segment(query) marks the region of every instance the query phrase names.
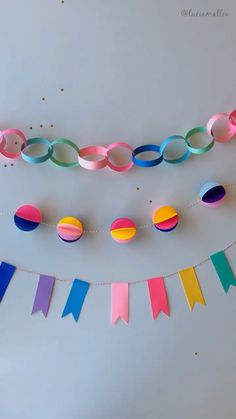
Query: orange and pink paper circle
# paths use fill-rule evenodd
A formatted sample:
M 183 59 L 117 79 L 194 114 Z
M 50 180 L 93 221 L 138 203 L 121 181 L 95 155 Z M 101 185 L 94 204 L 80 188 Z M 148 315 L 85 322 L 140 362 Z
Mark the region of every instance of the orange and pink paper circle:
M 179 221 L 179 217 L 177 212 L 174 207 L 168 206 L 164 206 L 155 210 L 153 214 L 152 220 L 155 227 L 157 229 L 164 232 L 168 232 L 174 230 L 177 226 Z
M 63 241 L 71 243 L 76 241 L 80 239 L 82 237 L 83 233 L 83 226 L 81 222 L 81 221 L 74 217 L 64 217 L 58 222 L 57 227 L 57 232 L 59 236 Z
M 127 218 L 119 218 L 114 221 L 111 226 L 110 231 L 111 236 L 116 242 L 121 243 L 127 243 L 134 239 L 135 236 L 137 232 L 137 229 L 135 224 L 131 219 Z

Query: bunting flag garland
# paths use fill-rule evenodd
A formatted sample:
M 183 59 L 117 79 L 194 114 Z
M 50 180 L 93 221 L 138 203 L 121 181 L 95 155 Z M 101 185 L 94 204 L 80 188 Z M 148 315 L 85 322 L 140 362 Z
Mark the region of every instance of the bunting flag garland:
M 194 266 L 186 268 L 168 275 L 130 282 L 103 282 L 91 283 L 78 279 L 74 279 L 61 317 L 65 317 L 71 313 L 75 321 L 78 321 L 82 308 L 90 286 L 111 286 L 111 323 L 114 324 L 120 319 L 127 324 L 129 323 L 129 286 L 141 283 L 146 283 L 149 295 L 153 321 L 157 318 L 160 312 L 170 317 L 170 310 L 167 292 L 165 285 L 165 279 L 178 274 L 183 288 L 190 311 L 192 311 L 196 303 L 206 305 L 204 297 L 198 279 L 195 268 L 210 260 L 214 267 L 224 290 L 227 293 L 231 285 L 236 286 L 236 279 L 234 274 L 225 255 L 225 251 L 236 244 L 235 240 L 223 250 L 213 254 Z M 56 281 L 67 282 L 71 280 L 66 280 L 18 268 L 3 261 L 0 266 L 0 303 L 3 298 L 16 269 L 33 274 L 37 274 L 39 279 L 33 305 L 32 314 L 41 311 L 45 317 L 47 317 L 51 301 L 53 291 Z
M 179 274 L 183 289 L 189 306 L 190 311 L 192 311 L 194 306 L 197 302 L 200 304 L 206 305 L 197 277 L 195 271 L 194 267 L 190 267 L 183 270 L 179 271 Z
M 225 292 L 226 293 L 227 293 L 230 287 L 230 285 L 236 286 L 236 281 L 235 276 L 224 253 L 224 251 L 220 251 L 220 252 L 214 254 L 210 256 L 211 260 L 216 271 L 218 275 L 220 281 Z
M 41 310 L 46 318 L 48 313 L 51 298 L 56 278 L 54 277 L 49 276 L 45 275 L 40 275 L 40 276 L 37 289 L 33 307 L 32 311 L 32 315 L 33 314 Z
M 70 314 L 72 314 L 74 318 L 75 321 L 77 321 L 79 317 L 84 301 L 90 285 L 88 282 L 82 281 L 78 279 L 75 279 L 74 281 L 63 312 L 62 317 L 64 317 Z
M 167 294 L 163 277 L 159 277 L 155 278 L 148 279 L 147 282 L 152 312 L 153 318 L 154 321 L 156 319 L 160 311 L 161 311 L 168 316 L 170 316 L 170 312 L 169 307 Z
M 116 323 L 116 322 L 119 318 L 128 324 L 129 320 L 129 284 L 127 283 L 112 283 L 111 290 L 112 295 L 111 312 L 111 320 L 112 324 Z

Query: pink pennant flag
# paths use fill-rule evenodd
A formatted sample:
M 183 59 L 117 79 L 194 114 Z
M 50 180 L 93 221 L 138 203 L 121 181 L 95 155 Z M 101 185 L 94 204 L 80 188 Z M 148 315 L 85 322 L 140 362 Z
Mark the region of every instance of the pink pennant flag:
M 112 324 L 116 323 L 116 322 L 119 318 L 121 319 L 128 324 L 129 320 L 129 284 L 127 283 L 112 283 L 111 290 L 112 295 L 111 296 L 112 301 L 111 304 L 111 320 Z
M 155 277 L 157 278 L 152 278 L 148 280 L 147 281 L 149 292 L 150 299 L 152 310 L 153 320 L 155 320 L 161 310 L 164 313 L 169 317 L 170 313 L 167 294 L 163 277 Z

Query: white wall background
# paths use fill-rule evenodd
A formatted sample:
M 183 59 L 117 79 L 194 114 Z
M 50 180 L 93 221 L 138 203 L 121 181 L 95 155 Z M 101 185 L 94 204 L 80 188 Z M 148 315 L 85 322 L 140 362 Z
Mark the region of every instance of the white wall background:
M 121 140 L 136 146 L 149 142 L 160 143 L 163 138 L 174 133 L 184 134 L 190 128 L 205 123 L 210 116 L 219 111 L 231 111 L 235 106 L 235 27 L 236 1 L 104 0 L 7 0 L 0 0 L 1 27 L 0 104 L 1 127 L 20 127 L 28 136 L 69 137 L 80 145 L 103 144 Z M 210 419 L 235 418 L 235 343 L 236 290 L 232 288 L 226 297 L 209 262 L 197 270 L 207 306 L 198 306 L 190 313 L 177 275 L 166 281 L 171 307 L 171 318 L 160 315 L 156 321 L 152 320 L 145 283 L 130 288 L 130 324 L 110 326 L 110 287 L 91 287 L 78 323 L 70 317 L 60 318 L 71 284 L 57 283 L 47 320 L 40 314 L 30 315 L 37 284 L 37 276 L 17 271 L 0 306 L 0 400 L 2 419 L 157 419 Z M 226 184 L 235 182 L 235 141 L 224 145 L 218 145 L 206 155 L 194 158 L 177 167 L 165 164 L 150 170 L 133 170 L 123 176 L 104 170 L 97 173 L 80 170 L 60 170 L 47 163 L 39 167 L 32 167 L 20 161 L 12 166 L 1 158 L 0 176 L 1 208 L 3 214 L 0 218 L 0 258 L 23 268 L 68 279 L 76 277 L 90 281 L 113 281 L 138 280 L 172 272 L 197 263 L 214 252 L 222 249 L 236 237 L 235 211 L 236 195 L 233 188 L 224 206 L 214 211 L 198 206 L 187 211 L 178 229 L 173 234 L 163 235 L 152 229 L 140 233 L 136 241 L 126 247 L 117 245 L 110 239 L 108 230 L 112 221 L 119 216 L 131 216 L 139 225 L 149 222 L 153 209 L 163 204 L 172 204 L 179 209 L 195 199 L 202 183 L 212 179 Z M 68 245 L 59 240 L 53 228 L 41 227 L 31 234 L 25 234 L 14 227 L 12 215 L 17 207 L 26 203 L 39 205 L 48 223 L 54 223 L 63 216 L 72 214 L 81 218 L 85 224 L 104 230 L 96 235 L 87 235 L 79 243 Z M 229 13 L 229 17 L 213 18 L 181 17 L 181 10 L 188 8 L 200 11 L 215 11 L 218 7 Z M 226 253 L 232 265 L 236 270 L 236 246 Z

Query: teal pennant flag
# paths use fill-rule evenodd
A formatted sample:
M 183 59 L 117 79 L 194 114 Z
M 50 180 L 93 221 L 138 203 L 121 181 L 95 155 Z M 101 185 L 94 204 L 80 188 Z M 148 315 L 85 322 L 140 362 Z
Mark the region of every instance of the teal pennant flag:
M 220 251 L 210 256 L 210 258 L 217 273 L 220 281 L 225 292 L 226 293 L 227 293 L 231 285 L 236 286 L 236 279 L 234 274 L 225 255 L 224 251 Z

